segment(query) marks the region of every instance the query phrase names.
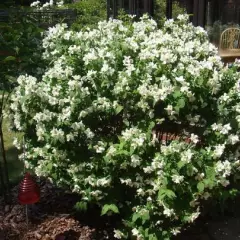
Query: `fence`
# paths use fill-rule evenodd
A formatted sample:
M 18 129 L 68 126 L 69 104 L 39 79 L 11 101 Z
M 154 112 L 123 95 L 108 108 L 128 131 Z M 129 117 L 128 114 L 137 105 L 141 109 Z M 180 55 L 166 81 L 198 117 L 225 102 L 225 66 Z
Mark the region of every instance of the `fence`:
M 4 11 L 0 11 L 0 22 L 8 22 L 10 18 L 10 16 L 14 18 L 17 22 L 21 17 L 28 17 L 30 18 L 40 26 L 45 27 L 47 27 L 55 25 L 55 24 L 63 22 L 68 24 L 69 25 L 70 25 L 76 20 L 77 16 L 77 10 L 73 9 L 56 9 L 54 10 L 25 11 L 19 11 L 15 10 L 9 12 L 5 10 Z

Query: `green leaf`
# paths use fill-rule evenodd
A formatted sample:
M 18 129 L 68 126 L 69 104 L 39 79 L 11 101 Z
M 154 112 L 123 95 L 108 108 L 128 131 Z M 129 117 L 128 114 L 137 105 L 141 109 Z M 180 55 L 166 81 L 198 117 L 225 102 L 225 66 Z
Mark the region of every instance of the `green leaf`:
M 9 56 L 7 57 L 2 61 L 6 62 L 11 61 L 15 61 L 16 59 L 17 58 L 13 56 Z
M 14 49 L 18 55 L 20 48 L 19 47 L 15 47 Z
M 172 199 L 176 198 L 176 194 L 171 190 L 167 189 L 166 194 L 166 196 L 170 199 Z
M 54 173 L 51 175 L 52 179 L 57 180 L 57 175 L 58 174 Z
M 172 190 L 168 189 L 160 189 L 158 193 L 158 199 L 161 200 L 167 197 L 167 198 L 172 199 L 176 198 L 176 195 Z
M 149 236 L 149 240 L 158 240 L 158 238 L 154 235 L 156 234 L 150 234 Z
M 77 202 L 74 207 L 77 211 L 86 211 L 87 209 L 87 203 L 83 201 L 79 201 L 81 202 Z
M 217 185 L 217 181 L 214 180 L 209 178 L 210 179 L 204 179 L 203 181 L 205 188 L 207 188 L 211 189 L 215 186 Z
M 177 164 L 179 170 L 183 167 L 184 167 L 186 163 L 183 161 L 179 161 Z
M 123 119 L 123 123 L 128 127 L 129 125 L 129 121 L 125 119 Z
M 0 24 L 0 28 L 10 28 L 9 24 L 2 22 Z
M 185 100 L 182 98 L 181 97 L 178 101 L 177 105 L 180 109 L 185 107 Z
M 202 85 L 204 81 L 204 78 L 203 77 L 199 77 L 197 81 L 198 83 L 198 85 Z
M 216 172 L 215 171 L 214 167 L 208 167 L 206 170 L 206 174 L 207 178 L 214 179 L 215 179 Z
M 205 187 L 203 182 L 199 182 L 197 185 L 197 187 L 199 191 L 199 192 L 203 192 Z
M 176 99 L 182 95 L 180 91 L 176 91 L 173 93 L 173 97 Z
M 116 110 L 116 114 L 118 114 L 123 110 L 123 106 L 119 105 L 118 105 Z
M 135 212 L 132 217 L 132 222 L 134 222 L 134 223 L 142 216 L 137 212 Z
M 148 219 L 149 221 L 150 217 L 150 216 L 148 211 L 146 212 L 142 215 L 141 216 L 143 225 Z
M 101 214 L 102 215 L 104 215 L 110 211 L 110 212 L 119 213 L 119 211 L 118 207 L 114 204 L 105 204 L 102 209 Z
M 46 167 L 48 171 L 51 171 L 53 167 L 53 164 L 50 162 L 49 162 Z

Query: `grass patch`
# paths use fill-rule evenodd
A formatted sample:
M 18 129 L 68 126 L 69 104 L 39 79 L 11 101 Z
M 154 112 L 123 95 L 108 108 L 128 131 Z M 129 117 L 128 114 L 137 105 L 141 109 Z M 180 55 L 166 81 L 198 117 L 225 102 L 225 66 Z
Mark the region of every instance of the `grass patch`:
M 17 149 L 12 144 L 14 137 L 19 137 L 20 135 L 19 133 L 15 133 L 11 131 L 8 130 L 8 125 L 6 120 L 4 120 L 3 123 L 3 131 L 4 143 L 5 147 L 6 155 L 7 160 L 9 177 L 10 183 L 12 185 L 14 185 L 22 178 L 23 174 L 23 163 L 18 159 L 18 155 L 19 153 Z M 2 156 L 2 152 L 0 151 L 0 159 L 1 163 L 3 159 Z

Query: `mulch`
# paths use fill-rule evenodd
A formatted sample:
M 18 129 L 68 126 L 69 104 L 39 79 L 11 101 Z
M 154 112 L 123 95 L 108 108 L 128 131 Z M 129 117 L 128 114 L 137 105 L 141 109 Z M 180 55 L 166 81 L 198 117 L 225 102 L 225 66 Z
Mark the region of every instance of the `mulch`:
M 29 205 L 27 209 L 28 213 L 28 223 L 27 225 L 26 211 L 26 207 L 19 204 L 17 200 L 18 190 L 18 185 L 11 190 L 11 204 L 5 205 L 3 199 L 0 199 L 0 240 L 89 240 L 114 239 L 113 234 L 113 228 L 108 219 L 102 219 L 99 213 L 88 212 L 86 216 L 82 215 L 76 216 L 74 209 L 75 203 L 81 200 L 79 195 L 66 192 L 62 189 L 56 187 L 48 181 L 44 180 L 40 180 L 41 197 L 40 202 L 33 205 Z
M 85 213 L 77 212 L 74 208 L 75 204 L 82 199 L 80 196 L 57 187 L 45 179 L 40 179 L 39 184 L 41 191 L 41 198 L 39 202 L 33 205 L 28 205 L 28 223 L 27 225 L 26 208 L 24 205 L 20 205 L 17 199 L 18 193 L 18 186 L 13 187 L 10 194 L 11 204 L 5 205 L 3 198 L 0 198 L 0 240 L 106 240 L 104 239 L 114 240 L 113 234 L 113 230 L 121 220 L 117 218 L 107 216 L 101 217 L 100 210 L 95 207 L 91 208 Z M 217 240 L 209 235 L 208 229 L 206 229 L 206 219 L 200 218 L 192 227 L 178 236 L 175 240 Z

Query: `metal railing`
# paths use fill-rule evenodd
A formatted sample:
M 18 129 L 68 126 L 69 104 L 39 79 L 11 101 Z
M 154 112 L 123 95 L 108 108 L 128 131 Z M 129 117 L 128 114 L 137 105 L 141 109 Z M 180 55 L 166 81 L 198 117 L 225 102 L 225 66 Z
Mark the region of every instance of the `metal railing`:
M 54 9 L 49 10 L 29 11 L 20 11 L 16 10 L 8 12 L 7 10 L 0 11 L 0 22 L 8 22 L 10 18 L 10 16 L 14 18 L 16 21 L 22 17 L 27 17 L 31 18 L 34 22 L 43 27 L 45 26 L 47 27 L 55 25 L 55 24 L 63 22 L 68 24 L 69 25 L 70 25 L 76 20 L 77 16 L 77 10 L 73 9 Z

